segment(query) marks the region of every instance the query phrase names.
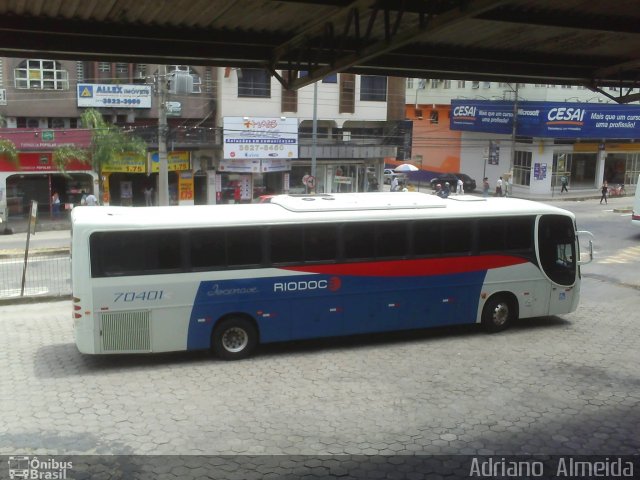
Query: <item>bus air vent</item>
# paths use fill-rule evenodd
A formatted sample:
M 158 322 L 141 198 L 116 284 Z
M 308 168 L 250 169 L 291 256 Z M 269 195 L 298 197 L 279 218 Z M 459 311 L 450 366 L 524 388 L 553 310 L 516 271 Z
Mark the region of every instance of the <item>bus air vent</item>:
M 104 353 L 115 352 L 121 353 L 150 352 L 150 313 L 147 309 L 143 311 L 136 311 L 105 313 L 101 313 L 101 334 L 102 350 Z

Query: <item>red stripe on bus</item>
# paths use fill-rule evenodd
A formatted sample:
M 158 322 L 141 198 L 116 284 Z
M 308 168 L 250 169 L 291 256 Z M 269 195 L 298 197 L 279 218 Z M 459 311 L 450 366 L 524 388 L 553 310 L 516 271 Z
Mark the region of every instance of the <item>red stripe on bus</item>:
M 474 272 L 528 263 L 526 258 L 498 255 L 486 255 L 484 256 L 461 257 L 391 261 L 338 264 L 330 264 L 311 266 L 281 267 L 285 270 L 319 274 L 336 275 L 397 277 L 412 276 L 424 276 L 454 274 Z

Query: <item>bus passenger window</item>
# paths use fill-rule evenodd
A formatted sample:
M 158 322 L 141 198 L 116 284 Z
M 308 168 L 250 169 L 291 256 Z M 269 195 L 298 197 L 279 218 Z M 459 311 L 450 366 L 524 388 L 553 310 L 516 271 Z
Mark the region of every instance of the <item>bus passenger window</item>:
M 407 255 L 407 226 L 406 222 L 381 222 L 376 224 L 375 251 L 376 258 L 401 258 Z
M 431 256 L 441 254 L 442 250 L 442 222 L 436 221 L 418 221 L 413 224 L 413 242 L 414 254 L 418 256 Z
M 345 259 L 365 259 L 374 258 L 374 225 L 367 223 L 353 223 L 344 225 L 343 232 L 344 253 Z
M 271 227 L 269 231 L 269 241 L 270 259 L 272 263 L 300 263 L 303 259 L 303 230 L 301 226 L 286 226 L 282 227 Z
M 231 229 L 227 231 L 227 263 L 229 267 L 240 266 L 259 265 L 262 261 L 262 233 L 261 229 L 255 228 L 239 228 L 237 229 Z
M 472 222 L 468 219 L 460 220 L 445 221 L 443 225 L 443 249 L 442 253 L 447 254 L 455 254 L 470 255 L 472 248 Z
M 337 257 L 337 230 L 334 224 L 321 224 L 319 225 L 308 225 L 304 227 L 304 257 L 305 261 L 310 262 L 326 261 L 335 262 Z
M 200 229 L 198 230 L 193 230 L 189 232 L 189 246 L 191 267 L 194 269 L 223 269 L 226 265 L 225 240 L 225 232 L 221 229 Z

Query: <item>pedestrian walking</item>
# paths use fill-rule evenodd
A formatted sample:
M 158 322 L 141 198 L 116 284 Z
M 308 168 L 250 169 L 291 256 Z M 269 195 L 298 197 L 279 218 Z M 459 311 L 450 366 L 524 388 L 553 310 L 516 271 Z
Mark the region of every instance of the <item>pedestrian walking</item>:
M 52 197 L 52 209 L 53 217 L 57 218 L 58 217 L 60 216 L 61 203 L 58 192 L 53 192 Z
M 561 178 L 561 192 L 559 193 L 567 192 L 568 194 L 568 179 L 567 177 L 563 175 Z
M 483 180 L 483 195 L 484 197 L 488 197 L 490 189 L 490 185 L 487 177 L 484 177 Z
M 603 199 L 605 202 L 605 204 L 607 204 L 608 184 L 606 180 L 602 183 L 601 192 L 600 204 L 602 204 Z
M 501 197 L 502 195 L 502 188 L 503 182 L 502 177 L 498 177 L 500 178 L 497 180 L 495 192 L 495 196 Z
M 148 186 L 143 190 L 145 201 L 145 205 L 148 206 L 153 206 L 153 193 L 154 191 L 152 187 Z
M 459 195 L 463 195 L 464 193 L 464 184 L 462 180 L 463 179 L 458 178 L 457 183 L 456 193 Z

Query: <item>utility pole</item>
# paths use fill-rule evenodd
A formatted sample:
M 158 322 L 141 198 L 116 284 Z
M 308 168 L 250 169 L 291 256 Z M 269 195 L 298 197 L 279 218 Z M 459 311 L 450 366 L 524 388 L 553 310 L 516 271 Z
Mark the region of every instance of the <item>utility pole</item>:
M 167 112 L 166 108 L 167 96 L 167 80 L 166 65 L 159 66 L 158 89 L 158 155 L 159 167 L 158 188 L 159 196 L 158 198 L 160 206 L 169 206 L 169 201 L 168 164 L 166 142 L 168 126 L 167 125 Z
M 516 149 L 517 122 L 518 100 L 518 90 L 519 86 L 516 81 L 514 91 L 513 116 L 512 123 L 511 146 L 511 153 L 509 169 L 508 173 L 509 177 L 508 182 L 509 186 L 513 186 L 513 170 L 515 161 Z
M 312 147 L 311 170 L 311 175 L 315 180 L 317 186 L 317 181 L 316 177 L 317 171 L 316 164 L 317 166 L 317 127 L 318 123 L 317 118 L 317 101 L 318 91 L 317 80 L 314 84 L 313 114 L 312 125 Z M 315 185 L 313 190 L 315 194 Z

